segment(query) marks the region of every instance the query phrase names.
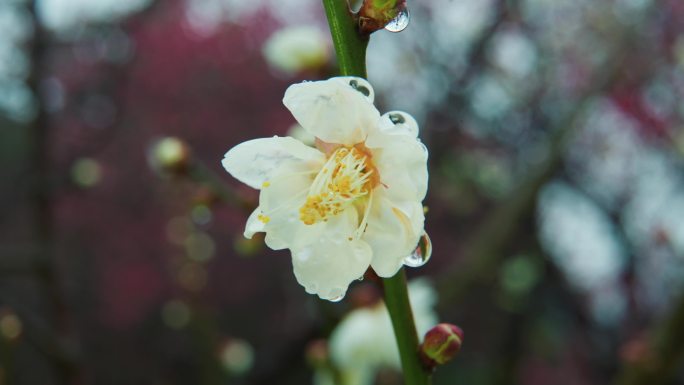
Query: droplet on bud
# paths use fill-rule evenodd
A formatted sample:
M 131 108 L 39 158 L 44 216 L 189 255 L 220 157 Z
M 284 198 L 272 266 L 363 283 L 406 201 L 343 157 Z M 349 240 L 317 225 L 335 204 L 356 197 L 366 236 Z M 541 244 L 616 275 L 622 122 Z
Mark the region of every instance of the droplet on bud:
M 426 333 L 423 341 L 420 347 L 420 354 L 425 366 L 431 369 L 438 365 L 444 364 L 454 358 L 460 350 L 463 340 L 464 334 L 461 328 L 455 325 L 446 323 L 440 323 L 431 329 Z
M 411 267 L 420 267 L 427 263 L 431 257 L 432 251 L 432 246 L 431 241 L 427 233 L 423 233 L 415 249 L 411 254 L 406 257 L 404 261 L 404 265 Z
M 395 18 L 391 20 L 385 25 L 384 29 L 391 32 L 400 32 L 404 30 L 408 26 L 410 19 L 410 14 L 407 8 L 399 12 Z

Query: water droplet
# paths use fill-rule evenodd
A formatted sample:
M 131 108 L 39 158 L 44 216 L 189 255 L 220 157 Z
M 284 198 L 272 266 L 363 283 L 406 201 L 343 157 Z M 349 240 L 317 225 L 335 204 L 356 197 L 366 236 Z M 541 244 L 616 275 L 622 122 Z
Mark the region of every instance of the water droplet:
M 404 265 L 411 267 L 420 267 L 427 263 L 431 257 L 432 251 L 432 246 L 431 241 L 427 233 L 423 233 L 419 240 L 418 244 L 415 249 L 410 255 L 406 257 L 404 261 Z
M 389 115 L 389 117 L 390 121 L 394 124 L 398 124 L 405 123 L 406 120 L 401 114 L 397 113 L 393 113 Z
M 353 79 L 349 81 L 350 86 L 361 93 L 367 97 L 370 97 L 370 90 L 366 87 L 364 85 L 360 85 L 357 80 Z
M 404 30 L 408 26 L 410 19 L 410 15 L 408 9 L 405 9 L 398 13 L 396 17 L 390 21 L 385 25 L 384 29 L 391 32 L 400 32 Z
M 332 288 L 328 294 L 328 296 L 331 298 L 327 299 L 332 302 L 338 302 L 342 300 L 345 296 L 346 292 L 346 289 L 340 288 Z

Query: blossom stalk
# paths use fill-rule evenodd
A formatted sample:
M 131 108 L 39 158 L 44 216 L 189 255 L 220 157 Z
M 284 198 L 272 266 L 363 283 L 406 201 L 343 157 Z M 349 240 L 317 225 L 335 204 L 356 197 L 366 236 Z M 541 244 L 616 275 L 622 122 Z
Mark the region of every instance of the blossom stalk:
M 432 377 L 422 367 L 418 353 L 418 337 L 409 299 L 405 274 L 402 267 L 393 277 L 383 279 L 385 301 L 393 326 L 399 350 L 406 385 L 429 385 Z M 368 42 L 368 37 L 361 34 L 356 21 L 350 11 L 347 0 L 323 0 L 324 5 L 336 52 L 341 75 L 366 77 L 366 49 Z

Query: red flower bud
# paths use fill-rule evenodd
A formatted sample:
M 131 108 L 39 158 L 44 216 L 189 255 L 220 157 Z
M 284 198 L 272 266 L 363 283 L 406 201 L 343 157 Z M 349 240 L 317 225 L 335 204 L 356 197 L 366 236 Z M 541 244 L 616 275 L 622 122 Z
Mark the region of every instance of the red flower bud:
M 428 331 L 425 335 L 424 340 L 420 347 L 420 354 L 426 367 L 431 369 L 438 365 L 444 364 L 452 359 L 460 350 L 462 344 L 464 333 L 459 327 L 452 324 L 440 323 Z

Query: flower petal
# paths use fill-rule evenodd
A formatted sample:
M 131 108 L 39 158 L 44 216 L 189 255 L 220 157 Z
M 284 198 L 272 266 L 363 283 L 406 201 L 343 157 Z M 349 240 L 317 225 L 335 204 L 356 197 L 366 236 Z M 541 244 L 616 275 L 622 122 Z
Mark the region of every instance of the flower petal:
M 344 78 L 333 78 L 325 81 L 307 82 L 292 85 L 286 91 L 283 102 L 300 124 L 313 135 L 326 142 L 343 144 L 349 146 L 362 142 L 367 137 L 367 128 L 377 126 L 380 117 L 379 113 L 367 96 L 358 90 L 360 86 L 369 90 L 369 95 L 373 95 L 372 87 L 364 79 L 348 77 Z M 348 83 L 355 80 L 356 90 Z
M 415 138 L 418 136 L 419 128 L 417 123 L 413 117 L 409 114 L 401 111 L 391 111 L 382 115 L 381 120 L 380 127 L 384 132 L 392 134 L 405 135 Z
M 420 141 L 407 135 L 397 135 L 385 133 L 376 133 L 374 136 L 375 142 L 366 141 L 366 145 L 371 148 L 374 161 L 379 173 L 381 185 L 379 189 L 384 188 L 387 195 L 393 202 L 410 201 L 422 201 L 427 191 L 428 174 L 427 167 L 427 149 Z
M 374 203 L 369 216 L 368 225 L 362 239 L 368 243 L 373 251 L 373 257 L 371 265 L 377 274 L 382 277 L 392 277 L 403 264 L 404 260 L 415 248 L 423 229 L 424 215 L 422 207 L 419 201 L 411 202 L 404 202 L 404 208 L 398 207 L 385 196 L 384 192 L 380 190 L 374 193 Z
M 341 76 L 339 77 L 335 77 L 330 80 L 333 80 L 339 82 L 352 87 L 352 88 L 366 97 L 370 103 L 374 103 L 374 90 L 370 84 L 367 80 L 359 77 L 349 76 Z
M 276 174 L 276 170 L 296 166 L 306 165 L 313 167 L 322 165 L 325 160 L 324 154 L 290 137 L 276 137 L 270 138 L 260 138 L 241 143 L 229 150 L 222 161 L 224 168 L 234 177 L 244 183 L 256 189 L 261 189 L 263 183 L 269 180 Z
M 370 264 L 372 251 L 370 247 L 366 242 L 353 238 L 354 232 L 358 223 L 358 216 L 355 210 L 349 209 L 330 219 L 321 235 L 310 244 L 292 249 L 292 258 L 295 276 L 300 284 L 311 294 L 317 294 L 321 299 L 336 300 L 344 296 L 350 283 L 356 279 L 362 277 Z
M 307 226 L 299 219 L 299 209 L 304 203 L 312 182 L 318 172 L 317 168 L 309 169 L 305 166 L 301 166 L 301 171 L 295 167 L 284 170 L 283 174 L 274 175 L 269 181 L 268 187 L 262 188 L 259 199 L 259 206 L 267 223 L 263 226 L 266 233 L 265 243 L 271 248 L 275 250 L 294 247 L 301 243 L 310 243 L 312 239 L 316 239 L 323 228 L 323 223 Z
M 259 215 L 263 215 L 260 207 L 257 207 L 251 214 L 248 219 L 246 225 L 244 232 L 244 238 L 251 239 L 255 233 L 264 231 L 264 223 L 259 219 Z

